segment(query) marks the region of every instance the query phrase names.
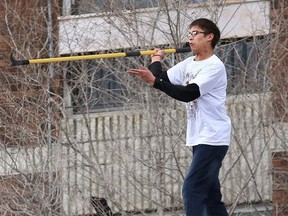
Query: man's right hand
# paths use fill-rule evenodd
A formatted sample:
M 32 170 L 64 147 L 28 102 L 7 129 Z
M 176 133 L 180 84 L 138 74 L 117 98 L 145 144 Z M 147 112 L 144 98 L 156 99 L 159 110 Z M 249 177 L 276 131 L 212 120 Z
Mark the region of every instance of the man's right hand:
M 163 50 L 159 49 L 155 48 L 157 49 L 153 49 L 157 52 L 155 54 L 151 55 L 151 61 L 152 63 L 156 61 L 160 61 L 164 59 L 165 55 L 165 52 Z

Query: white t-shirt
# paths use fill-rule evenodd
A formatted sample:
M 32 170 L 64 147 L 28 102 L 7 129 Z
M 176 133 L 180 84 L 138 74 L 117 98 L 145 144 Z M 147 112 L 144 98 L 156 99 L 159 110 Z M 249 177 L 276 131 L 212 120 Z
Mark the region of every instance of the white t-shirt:
M 204 144 L 216 146 L 221 145 L 229 145 L 230 141 L 231 126 L 231 122 L 226 109 L 226 98 L 227 76 L 225 67 L 223 63 L 216 55 L 213 55 L 207 59 L 199 61 L 194 60 L 195 56 L 190 57 L 170 68 L 167 72 L 169 79 L 173 84 L 184 85 L 195 83 L 199 86 L 201 96 L 194 101 L 186 103 L 187 113 L 187 127 L 186 146 L 194 146 L 200 144 Z

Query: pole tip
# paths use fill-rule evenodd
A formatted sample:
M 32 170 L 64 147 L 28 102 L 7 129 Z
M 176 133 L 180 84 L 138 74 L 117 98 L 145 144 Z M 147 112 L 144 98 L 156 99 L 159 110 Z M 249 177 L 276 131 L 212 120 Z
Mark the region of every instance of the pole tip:
M 25 65 L 29 64 L 29 60 L 17 60 L 13 57 L 13 53 L 12 52 L 10 56 L 11 66 L 14 66 Z

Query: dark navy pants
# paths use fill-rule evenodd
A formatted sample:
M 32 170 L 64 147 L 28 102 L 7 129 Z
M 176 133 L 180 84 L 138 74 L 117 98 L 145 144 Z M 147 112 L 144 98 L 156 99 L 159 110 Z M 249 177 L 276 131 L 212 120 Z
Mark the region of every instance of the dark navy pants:
M 223 202 L 221 201 L 222 195 L 220 189 L 219 175 L 219 171 L 222 165 L 222 161 L 227 153 L 228 146 L 214 146 L 201 144 L 193 147 L 193 158 L 186 177 L 185 178 L 182 191 L 184 203 L 186 214 L 186 216 L 229 216 Z

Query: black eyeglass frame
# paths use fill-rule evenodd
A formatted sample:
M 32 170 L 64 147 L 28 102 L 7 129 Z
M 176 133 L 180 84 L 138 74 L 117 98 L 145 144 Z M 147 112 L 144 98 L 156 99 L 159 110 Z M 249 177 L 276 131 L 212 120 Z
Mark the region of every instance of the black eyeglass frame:
M 190 36 L 194 37 L 201 33 L 204 34 L 209 34 L 209 33 L 201 31 L 193 30 L 195 31 L 190 32 L 189 30 L 188 35 L 188 37 L 192 37 Z

